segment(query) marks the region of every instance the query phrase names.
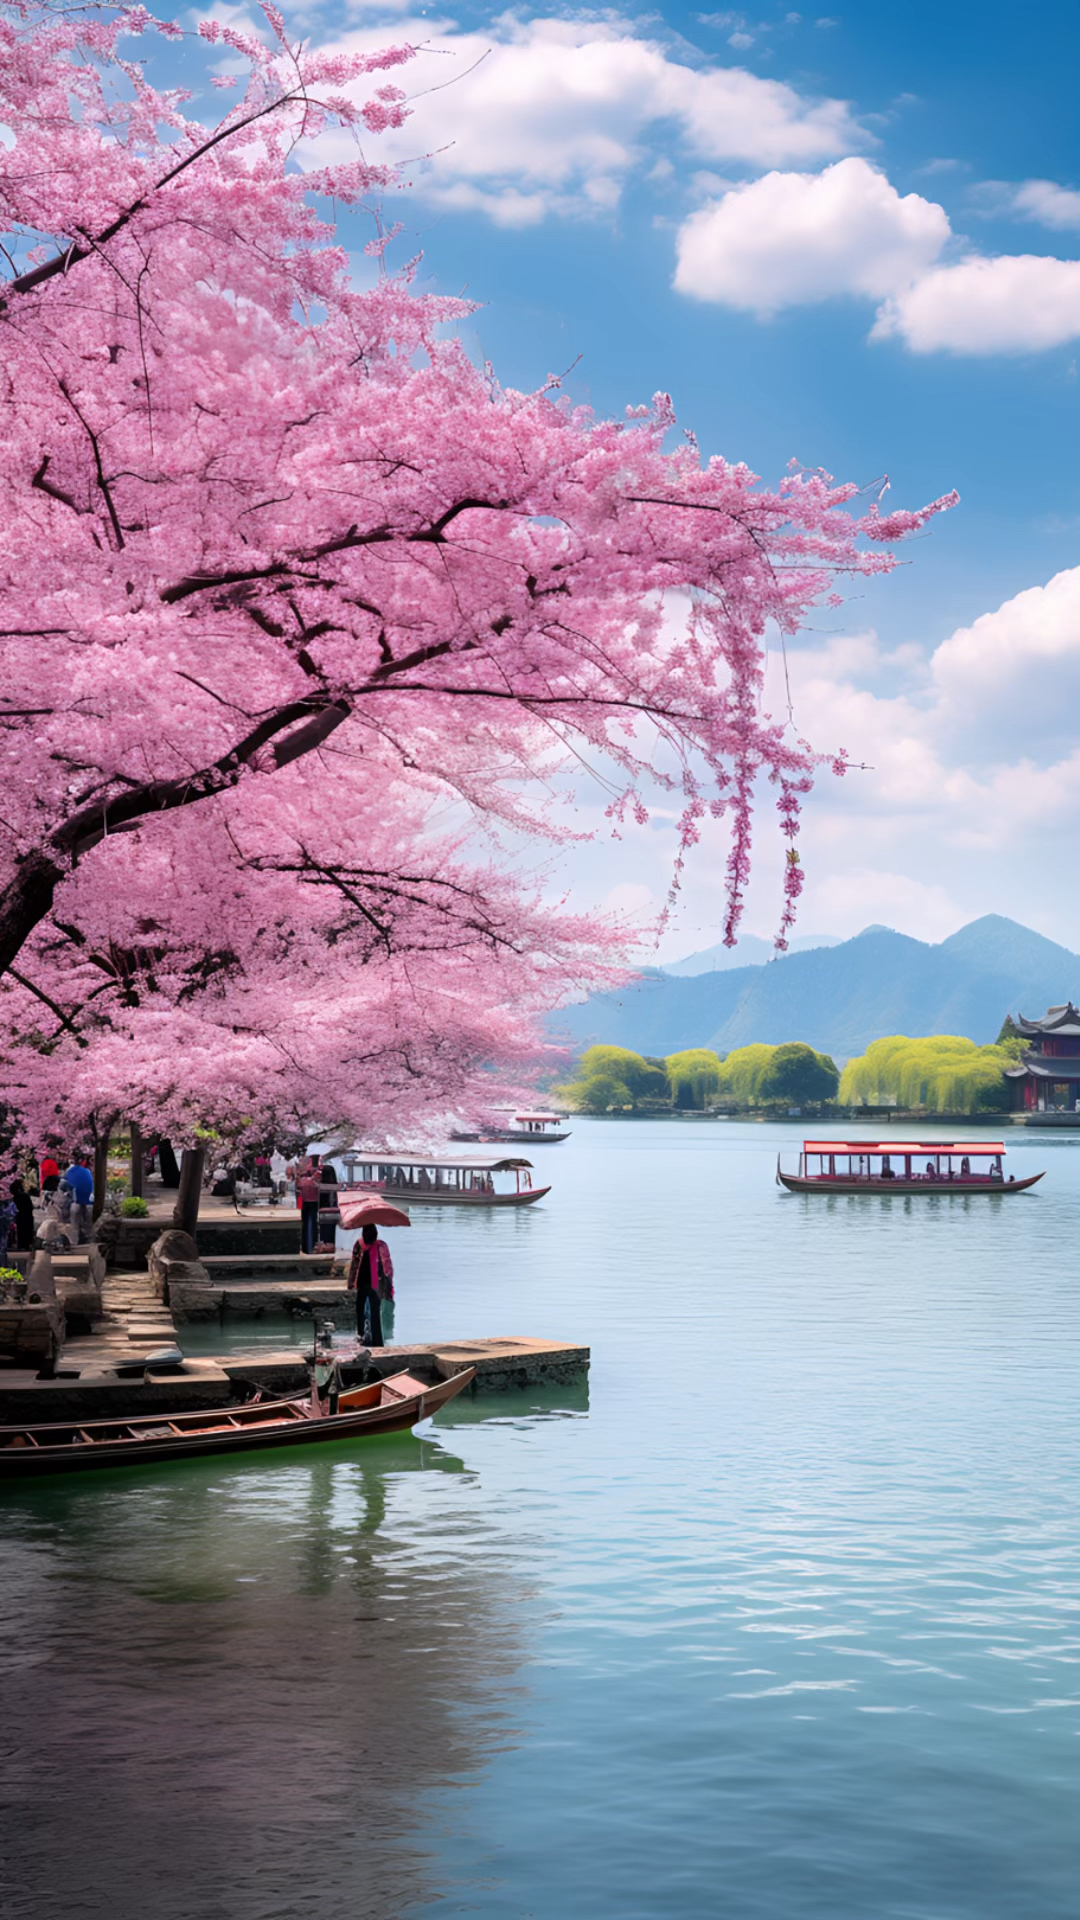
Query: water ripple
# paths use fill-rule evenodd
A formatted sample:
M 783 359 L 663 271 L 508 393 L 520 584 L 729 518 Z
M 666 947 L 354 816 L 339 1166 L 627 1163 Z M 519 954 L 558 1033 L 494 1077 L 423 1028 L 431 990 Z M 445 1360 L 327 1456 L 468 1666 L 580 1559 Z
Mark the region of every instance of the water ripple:
M 296 1463 L 216 1462 L 13 1494 L 3 1500 L 0 1759 L 7 1834 L 4 1920 L 204 1920 L 412 1920 L 434 1912 L 632 1920 L 1075 1920 L 1080 1772 L 1080 1481 L 1077 1465 L 1080 1305 L 1071 1259 L 1080 1211 L 1080 1142 L 1022 1138 L 1010 1150 L 1018 1173 L 1049 1163 L 1043 1188 L 1004 1203 L 794 1199 L 772 1183 L 778 1128 L 576 1122 L 573 1141 L 551 1153 L 552 1202 L 515 1218 L 433 1214 L 417 1221 L 400 1258 L 403 1338 L 521 1331 L 589 1342 L 595 1354 L 589 1389 L 454 1406 L 421 1439 L 404 1437 Z

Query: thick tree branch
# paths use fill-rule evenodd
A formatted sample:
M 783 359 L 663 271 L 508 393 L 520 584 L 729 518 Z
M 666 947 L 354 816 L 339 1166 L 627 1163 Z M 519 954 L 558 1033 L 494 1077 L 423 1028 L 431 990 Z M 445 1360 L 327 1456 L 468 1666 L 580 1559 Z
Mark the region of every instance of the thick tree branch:
M 55 830 L 47 845 L 22 858 L 15 876 L 0 896 L 0 973 L 9 970 L 30 933 L 50 913 L 58 886 L 68 868 L 111 833 L 131 830 L 146 818 L 190 805 L 227 789 L 271 747 L 273 767 L 281 768 L 319 747 L 347 718 L 351 708 L 342 700 L 324 703 L 312 697 L 286 704 L 264 719 L 228 752 L 202 771 L 175 779 L 144 783 L 112 798 L 83 807 Z
M 118 552 L 123 550 L 126 544 L 110 488 L 104 472 L 99 439 L 72 395 L 65 380 L 61 378 L 58 384 L 62 393 L 89 438 L 93 453 L 97 483 L 105 502 Z
M 85 1047 L 87 1043 L 86 1038 L 78 1032 L 71 1018 L 55 1000 L 26 976 L 13 967 L 8 967 L 8 974 L 19 985 L 29 992 L 50 1010 L 60 1023 L 62 1028 L 71 1033 L 80 1047 Z
M 64 504 L 77 514 L 81 514 L 87 510 L 81 508 L 71 494 L 56 485 L 47 478 L 48 469 L 51 463 L 51 455 L 45 453 L 31 480 L 31 487 Z
M 337 553 L 401 540 L 409 544 L 441 544 L 446 529 L 458 515 L 468 510 L 507 511 L 511 504 L 504 500 L 488 501 L 476 498 L 467 498 L 452 505 L 426 527 L 407 533 L 384 524 L 361 533 L 355 523 L 343 534 L 309 549 L 298 552 L 291 560 L 279 560 L 259 568 L 191 575 L 161 590 L 160 597 L 164 604 L 174 604 L 201 591 L 285 576 Z

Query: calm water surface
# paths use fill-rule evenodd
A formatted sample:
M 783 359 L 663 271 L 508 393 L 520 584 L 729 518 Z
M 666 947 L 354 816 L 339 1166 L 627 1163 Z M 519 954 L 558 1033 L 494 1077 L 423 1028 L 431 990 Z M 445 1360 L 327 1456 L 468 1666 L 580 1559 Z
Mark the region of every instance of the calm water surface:
M 529 1333 L 589 1342 L 594 1365 L 586 1388 L 458 1403 L 420 1433 L 275 1460 L 199 1464 L 62 1481 L 0 1499 L 0 1736 L 5 1920 L 273 1920 L 466 1914 L 639 1920 L 1076 1920 L 1080 1871 L 1080 1138 L 1026 1135 L 1009 1144 L 1012 1171 L 1049 1170 L 1040 1189 L 1005 1200 L 796 1198 L 773 1185 L 776 1146 L 796 1144 L 794 1127 L 576 1121 L 571 1142 L 535 1153 L 555 1191 L 523 1215 L 422 1211 L 397 1239 L 400 1338 Z

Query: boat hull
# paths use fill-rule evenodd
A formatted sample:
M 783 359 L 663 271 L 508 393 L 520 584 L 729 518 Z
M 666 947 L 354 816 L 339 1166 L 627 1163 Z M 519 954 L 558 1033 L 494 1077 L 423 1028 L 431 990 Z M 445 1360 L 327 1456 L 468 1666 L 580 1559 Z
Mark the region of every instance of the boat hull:
M 308 1401 L 288 1400 L 215 1410 L 222 1419 L 244 1423 L 210 1427 L 214 1413 L 139 1416 L 129 1421 L 71 1422 L 0 1428 L 0 1480 L 23 1480 L 53 1473 L 162 1462 L 197 1456 L 255 1452 L 300 1445 L 339 1442 L 409 1429 L 440 1409 L 472 1383 L 476 1368 L 468 1368 L 429 1387 L 413 1381 L 415 1390 L 393 1398 L 384 1393 L 380 1404 L 333 1415 L 312 1416 Z M 81 1431 L 88 1439 L 65 1445 L 56 1436 Z M 127 1438 L 98 1437 L 120 1428 L 128 1430 Z
M 493 1129 L 486 1132 L 452 1132 L 449 1138 L 458 1143 L 479 1143 L 514 1144 L 526 1147 L 564 1143 L 571 1135 L 570 1130 L 538 1134 Z
M 920 1195 L 924 1197 L 945 1194 L 965 1195 L 1010 1195 L 1029 1189 L 1044 1176 L 1042 1172 L 1023 1179 L 1003 1182 L 969 1178 L 962 1180 L 917 1180 L 865 1178 L 859 1179 L 836 1176 L 814 1177 L 790 1175 L 778 1170 L 776 1179 L 788 1190 L 796 1193 L 833 1194 L 863 1194 L 867 1193 Z
M 452 1189 L 420 1190 L 412 1186 L 394 1186 L 386 1184 L 379 1187 L 378 1191 L 381 1196 L 397 1204 L 484 1207 L 512 1207 L 533 1204 L 550 1193 L 550 1186 L 527 1189 L 519 1192 L 486 1194 L 467 1192 L 456 1192 Z

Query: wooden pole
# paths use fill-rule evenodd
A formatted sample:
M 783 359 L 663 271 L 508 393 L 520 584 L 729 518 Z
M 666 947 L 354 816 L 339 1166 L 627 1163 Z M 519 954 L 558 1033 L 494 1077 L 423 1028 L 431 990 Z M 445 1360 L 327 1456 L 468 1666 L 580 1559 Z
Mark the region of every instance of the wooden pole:
M 144 1150 L 141 1130 L 136 1122 L 130 1121 L 130 1189 L 133 1197 L 144 1197 Z
M 96 1136 L 94 1148 L 92 1218 L 95 1223 L 103 1211 L 107 1188 L 110 1126 L 106 1125 Z
M 173 1225 L 194 1237 L 196 1232 L 206 1151 L 204 1147 L 193 1149 L 183 1149 L 178 1194 L 173 1213 Z

